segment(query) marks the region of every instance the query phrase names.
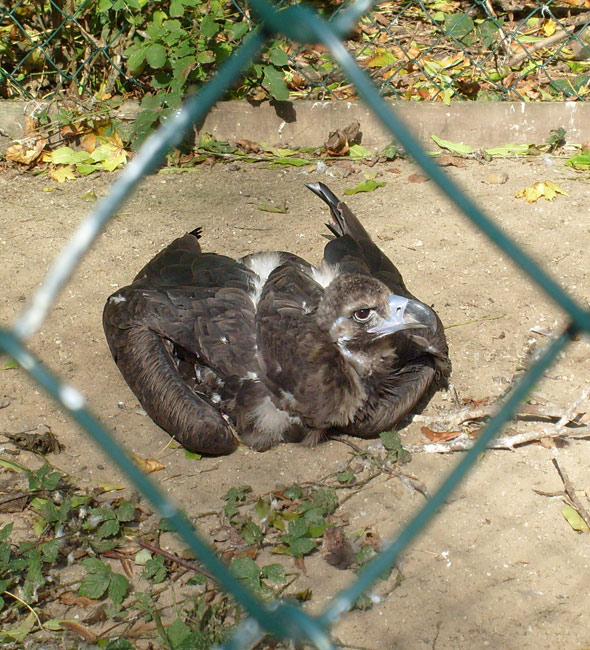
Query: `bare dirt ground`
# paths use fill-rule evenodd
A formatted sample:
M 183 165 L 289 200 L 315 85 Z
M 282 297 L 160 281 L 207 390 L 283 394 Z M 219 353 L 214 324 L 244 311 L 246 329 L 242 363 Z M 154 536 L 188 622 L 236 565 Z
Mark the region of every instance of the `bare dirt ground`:
M 193 516 L 222 506 L 221 496 L 231 487 L 248 483 L 259 494 L 280 484 L 315 480 L 336 470 L 349 457 L 350 448 L 335 440 L 312 449 L 285 444 L 262 454 L 243 447 L 229 457 L 188 460 L 181 451 L 166 448 L 170 438 L 138 410 L 138 404 L 112 362 L 101 329 L 101 312 L 107 295 L 127 283 L 155 253 L 183 232 L 203 226 L 203 248 L 235 256 L 262 249 L 286 249 L 315 261 L 320 259 L 327 215 L 323 205 L 302 184 L 320 179 L 338 194 L 358 183 L 368 168 L 358 165 L 346 179 L 299 169 L 267 170 L 246 164 L 201 167 L 191 172 L 151 175 L 99 239 L 30 346 L 51 368 L 84 392 L 93 410 L 135 454 L 159 458 L 167 468 L 151 476 Z M 404 582 L 366 611 L 352 611 L 333 630 L 346 646 L 385 650 L 494 648 L 505 650 L 573 649 L 590 648 L 590 535 L 576 534 L 561 515 L 563 484 L 552 462 L 553 449 L 531 443 L 514 451 L 488 451 L 426 532 L 406 552 L 401 563 Z M 417 170 L 408 162 L 396 161 L 371 168 L 387 185 L 372 193 L 348 197 L 349 204 L 400 269 L 411 292 L 436 308 L 446 326 L 453 365 L 453 385 L 461 399 L 496 399 L 504 393 L 533 346 L 543 346 L 566 322 L 556 307 L 468 223 L 431 182 L 410 182 Z M 588 176 L 577 175 L 558 161 L 534 160 L 483 162 L 468 160 L 463 168 L 448 168 L 450 173 L 583 304 L 589 300 L 590 188 Z M 50 262 L 92 206 L 84 198 L 90 190 L 104 196 L 113 177 L 104 175 L 58 185 L 45 178 L 9 173 L 0 176 L 0 225 L 2 326 L 7 326 L 40 282 Z M 1 372 L 0 399 L 13 399 L 0 413 L 0 431 L 14 433 L 47 424 L 66 449 L 49 457 L 52 464 L 88 485 L 124 480 L 84 435 L 20 370 Z M 384 539 L 392 537 L 424 501 L 424 496 L 396 479 L 376 478 L 342 506 L 353 530 L 371 526 Z M 575 341 L 537 389 L 536 396 L 566 409 L 588 385 L 588 340 Z M 352 580 L 352 573 L 329 566 L 318 552 L 306 560 L 307 572 L 297 584 L 313 588 L 312 610 L 322 610 L 332 594 Z M 559 458 L 586 507 L 590 493 L 590 441 L 569 441 L 559 449 Z M 458 459 L 458 454 L 414 453 L 411 463 L 403 467 L 432 492 Z M 526 204 L 514 194 L 523 187 L 542 180 L 555 180 L 569 195 Z M 451 393 L 439 393 L 423 413 L 436 418 L 455 408 Z M 420 445 L 427 441 L 414 421 L 400 432 L 405 444 Z M 287 202 L 287 214 L 261 212 L 258 205 Z M 507 172 L 506 184 L 490 183 L 492 173 Z M 15 527 L 25 529 L 31 522 L 16 516 Z M 14 459 L 25 464 L 32 459 L 25 452 Z M 372 441 L 356 441 L 362 448 L 376 444 Z

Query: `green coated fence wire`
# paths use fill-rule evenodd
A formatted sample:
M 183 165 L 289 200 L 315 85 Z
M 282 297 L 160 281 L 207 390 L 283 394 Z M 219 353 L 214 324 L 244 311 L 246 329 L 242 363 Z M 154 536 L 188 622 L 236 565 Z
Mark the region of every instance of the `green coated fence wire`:
M 578 305 L 540 266 L 497 227 L 444 173 L 428 156 L 378 93 L 374 85 L 360 69 L 340 40 L 370 6 L 368 0 L 360 0 L 342 12 L 332 24 L 320 19 L 311 9 L 298 5 L 277 12 L 266 0 L 251 0 L 251 6 L 263 25 L 251 33 L 236 53 L 226 61 L 216 76 L 152 137 L 145 144 L 92 214 L 83 223 L 50 268 L 45 282 L 16 321 L 12 331 L 0 330 L 0 348 L 13 358 L 63 407 L 126 474 L 130 480 L 171 524 L 198 559 L 204 563 L 220 585 L 242 605 L 249 616 L 226 645 L 226 649 L 250 647 L 268 633 L 278 638 L 307 642 L 322 650 L 331 649 L 330 628 L 381 575 L 392 566 L 409 543 L 424 529 L 518 406 L 578 331 L 590 332 L 590 313 Z M 179 141 L 196 120 L 201 119 L 258 53 L 272 33 L 279 33 L 299 43 L 324 43 L 359 93 L 395 137 L 441 188 L 474 223 L 566 312 L 571 322 L 561 336 L 554 340 L 510 393 L 501 410 L 492 420 L 470 451 L 466 453 L 438 490 L 385 550 L 370 562 L 352 585 L 335 595 L 323 613 L 313 617 L 294 604 L 280 602 L 263 603 L 255 597 L 236 579 L 197 534 L 185 514 L 173 503 L 134 465 L 120 446 L 86 407 L 84 398 L 78 390 L 61 382 L 26 348 L 25 341 L 37 331 L 61 290 L 105 224 L 144 176 L 160 165 L 167 150 Z

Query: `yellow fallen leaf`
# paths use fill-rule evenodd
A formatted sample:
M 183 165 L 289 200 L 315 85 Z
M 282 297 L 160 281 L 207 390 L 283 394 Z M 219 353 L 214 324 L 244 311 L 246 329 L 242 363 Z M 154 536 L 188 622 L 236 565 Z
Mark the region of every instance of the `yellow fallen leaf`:
M 562 511 L 563 516 L 574 530 L 580 532 L 589 533 L 590 529 L 580 514 L 574 508 L 570 506 L 566 506 Z
M 60 184 L 68 180 L 74 180 L 76 177 L 73 166 L 69 165 L 52 168 L 49 171 L 49 176 Z
M 554 199 L 559 193 L 565 196 L 569 195 L 555 183 L 551 181 L 545 181 L 543 182 L 538 182 L 532 185 L 526 187 L 518 192 L 515 196 L 517 198 L 524 198 L 528 202 L 535 202 L 542 197 L 550 201 Z
M 135 454 L 131 454 L 131 458 L 135 463 L 144 473 L 148 474 L 157 471 L 165 469 L 165 465 L 164 465 L 155 459 L 147 459 Z
M 550 19 L 543 25 L 543 30 L 546 36 L 551 36 L 555 33 L 557 26 L 555 22 L 551 19 Z

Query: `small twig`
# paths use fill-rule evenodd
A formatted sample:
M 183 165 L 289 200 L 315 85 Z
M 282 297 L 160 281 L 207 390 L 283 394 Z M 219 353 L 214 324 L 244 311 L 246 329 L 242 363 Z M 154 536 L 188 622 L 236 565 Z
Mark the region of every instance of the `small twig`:
M 560 30 L 552 35 L 544 39 L 525 48 L 524 45 L 522 51 L 512 57 L 506 64 L 509 67 L 514 67 L 519 64 L 525 59 L 540 50 L 546 48 L 567 38 L 573 33 L 578 26 L 588 22 L 588 13 L 583 13 L 567 22 L 566 26 L 559 24 Z
M 146 549 L 159 555 L 170 561 L 175 563 L 180 566 L 196 572 L 206 577 L 207 578 L 215 581 L 215 577 L 209 572 L 196 563 L 192 561 L 184 559 L 174 554 L 168 552 L 162 549 L 142 540 L 137 540 L 138 544 Z
M 453 323 L 449 325 L 445 325 L 444 329 L 447 330 L 452 328 L 459 327 L 479 323 L 485 321 L 491 321 L 500 319 L 504 318 L 507 314 L 502 314 L 498 315 L 487 316 L 457 323 Z
M 561 466 L 558 459 L 559 455 L 558 450 L 554 447 L 552 462 L 557 470 L 564 485 L 565 492 L 576 510 L 590 529 L 590 516 L 578 497 L 577 497 L 575 489 L 564 467 Z
M 6 590 L 1 592 L 11 597 L 20 603 L 25 607 L 33 614 L 40 629 L 43 630 L 44 628 L 42 623 L 38 615 L 34 609 L 27 603 L 16 595 Z

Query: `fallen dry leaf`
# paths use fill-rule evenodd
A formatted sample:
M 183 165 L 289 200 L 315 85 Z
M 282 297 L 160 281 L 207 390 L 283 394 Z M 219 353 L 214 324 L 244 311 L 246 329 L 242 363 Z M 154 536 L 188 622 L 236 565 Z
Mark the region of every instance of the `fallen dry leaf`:
M 135 454 L 131 454 L 131 458 L 135 463 L 144 473 L 148 474 L 157 471 L 165 469 L 165 465 L 164 465 L 155 459 L 147 459 Z
M 499 172 L 495 172 L 491 173 L 487 176 L 487 182 L 490 184 L 503 184 L 507 182 L 509 177 L 507 173 L 503 171 Z
M 28 138 L 20 142 L 16 142 L 8 147 L 5 154 L 6 161 L 7 160 L 27 165 L 30 165 L 36 161 L 43 151 L 47 143 L 47 139 L 40 137 L 35 138 Z
M 95 133 L 91 132 L 83 135 L 80 139 L 80 145 L 87 153 L 91 154 L 95 150 L 96 146 L 96 137 Z
M 431 429 L 429 427 L 423 426 L 421 429 L 422 434 L 426 436 L 430 440 L 433 442 L 444 442 L 455 439 L 462 434 L 462 431 L 456 431 L 438 432 Z
M 326 153 L 331 156 L 343 156 L 350 150 L 350 144 L 354 142 L 358 135 L 360 130 L 360 122 L 353 122 L 344 129 L 338 129 L 335 131 L 330 133 L 326 142 L 325 143 Z
M 346 536 L 342 526 L 327 528 L 324 533 L 323 542 L 324 559 L 327 563 L 341 570 L 349 568 L 354 563 L 355 552 L 350 542 Z
M 73 606 L 77 606 L 86 609 L 96 604 L 98 602 L 88 598 L 84 596 L 79 596 L 73 592 L 69 591 L 63 593 L 59 595 L 59 601 L 66 605 Z
M 89 630 L 85 627 L 78 623 L 74 621 L 68 620 L 60 620 L 60 627 L 65 628 L 72 630 L 80 636 L 86 641 L 92 643 L 97 639 L 96 635 Z
M 245 139 L 240 139 L 235 141 L 235 145 L 241 149 L 245 154 L 252 153 L 261 153 L 263 150 L 260 145 L 255 142 Z
M 515 196 L 517 198 L 525 198 L 526 201 L 530 203 L 535 202 L 542 197 L 550 201 L 554 199 L 559 194 L 568 196 L 566 192 L 560 188 L 557 184 L 551 181 L 542 181 L 526 187 L 518 192 Z
M 453 156 L 444 154 L 437 159 L 437 161 L 440 166 L 451 166 L 458 167 L 462 168 L 466 166 L 465 161 L 461 158 L 457 156 Z
M 408 178 L 408 182 L 413 183 L 422 183 L 427 181 L 430 180 L 429 178 L 416 173 L 409 175 Z

